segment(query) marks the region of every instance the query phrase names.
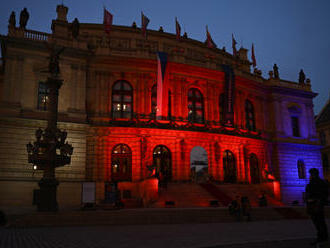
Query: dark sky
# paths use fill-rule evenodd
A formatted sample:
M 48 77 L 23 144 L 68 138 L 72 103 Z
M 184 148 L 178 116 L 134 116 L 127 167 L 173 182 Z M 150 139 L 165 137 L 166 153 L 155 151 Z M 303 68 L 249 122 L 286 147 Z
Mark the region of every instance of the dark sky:
M 330 0 L 278 0 L 274 1 L 266 0 L 178 0 L 114 0 L 108 1 L 92 0 L 63 0 L 64 5 L 69 6 L 68 20 L 72 21 L 76 16 L 82 23 L 103 23 L 103 5 L 114 14 L 114 25 L 131 25 L 134 20 L 140 27 L 141 21 L 141 9 L 150 20 L 148 28 L 158 30 L 159 26 L 163 26 L 165 32 L 175 33 L 174 17 L 177 17 L 183 29 L 187 32 L 189 37 L 201 41 L 205 41 L 205 26 L 207 25 L 214 41 L 221 49 L 224 45 L 228 51 L 232 53 L 231 44 L 231 36 L 233 32 L 238 44 L 238 48 L 242 46 L 250 50 L 252 42 L 254 43 L 257 62 L 257 67 L 262 70 L 264 77 L 268 78 L 268 71 L 272 69 L 273 64 L 278 63 L 280 78 L 297 82 L 299 70 L 303 68 L 307 78 L 311 79 L 313 91 L 319 94 L 314 101 L 314 106 L 315 115 L 319 112 L 329 97 L 330 83 Z M 11 0 L 1 4 L 0 13 L 0 34 L 7 34 L 8 19 L 12 10 L 16 11 L 16 20 L 19 21 L 19 13 L 24 6 L 30 13 L 30 18 L 27 28 L 46 32 L 50 32 L 51 20 L 56 18 L 56 5 L 63 1 L 29 0 Z

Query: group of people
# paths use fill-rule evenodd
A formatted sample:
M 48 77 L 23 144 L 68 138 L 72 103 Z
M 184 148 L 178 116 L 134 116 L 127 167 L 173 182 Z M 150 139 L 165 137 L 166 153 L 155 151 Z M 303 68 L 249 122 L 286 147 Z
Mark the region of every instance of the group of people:
M 328 203 L 329 186 L 327 182 L 319 177 L 319 172 L 317 168 L 313 168 L 309 170 L 310 176 L 310 181 L 306 187 L 306 205 L 307 213 L 310 217 L 316 229 L 317 233 L 317 239 L 312 243 L 315 244 L 328 241 L 328 235 L 327 224 L 326 224 L 324 208 Z M 234 216 L 239 222 L 243 216 L 247 221 L 251 221 L 251 206 L 248 197 L 244 196 L 241 197 L 237 196 L 236 197 L 229 206 L 229 213 Z M 259 199 L 259 206 L 267 206 L 267 201 L 264 194 Z
M 243 197 L 236 196 L 236 200 L 235 198 L 229 205 L 229 214 L 235 217 L 237 221 L 239 221 L 243 218 L 247 221 L 251 221 L 251 207 L 249 199 L 247 196 L 241 196 Z

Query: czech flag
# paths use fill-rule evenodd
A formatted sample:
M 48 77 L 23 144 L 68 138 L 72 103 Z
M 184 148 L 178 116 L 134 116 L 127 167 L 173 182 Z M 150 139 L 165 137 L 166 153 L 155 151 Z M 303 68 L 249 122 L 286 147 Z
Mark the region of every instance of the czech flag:
M 111 33 L 110 32 L 113 20 L 113 15 L 108 11 L 104 8 L 104 18 L 103 22 L 104 26 L 104 29 L 107 34 Z
M 141 12 L 141 31 L 143 36 L 146 37 L 146 35 L 147 25 L 148 25 L 150 21 L 149 18 L 148 18 L 144 15 L 142 11 Z

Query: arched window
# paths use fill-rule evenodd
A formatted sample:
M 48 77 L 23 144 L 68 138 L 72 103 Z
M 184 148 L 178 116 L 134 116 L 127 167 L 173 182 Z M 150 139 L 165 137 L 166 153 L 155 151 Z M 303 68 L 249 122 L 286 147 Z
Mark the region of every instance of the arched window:
M 159 145 L 154 149 L 153 154 L 153 163 L 155 167 L 156 171 L 156 175 L 157 175 L 164 178 L 164 179 L 168 181 L 171 180 L 172 176 L 172 164 L 171 153 L 169 149 L 165 146 L 163 145 Z
M 154 118 L 156 116 L 157 106 L 157 84 L 155 84 L 152 86 L 151 93 L 151 112 L 153 115 Z
M 258 159 L 256 155 L 252 153 L 251 155 L 250 153 L 249 161 L 250 169 L 251 183 L 255 184 L 260 183 L 260 176 L 258 163 Z
M 203 123 L 204 121 L 204 108 L 203 97 L 201 93 L 198 89 L 194 88 L 190 88 L 188 92 L 188 120 L 192 122 L 199 123 Z
M 224 117 L 225 101 L 225 97 L 223 93 L 221 95 L 220 93 L 219 100 L 219 111 L 220 123 L 223 123 L 224 121 Z
M 44 111 L 48 110 L 49 98 L 49 89 L 48 85 L 44 82 L 39 82 L 38 89 L 38 104 L 37 108 L 40 110 L 44 110 Z
M 256 130 L 255 121 L 255 117 L 253 104 L 248 100 L 246 100 L 245 103 L 246 122 L 246 128 L 251 131 L 255 131 Z
M 132 155 L 131 150 L 127 145 L 123 144 L 118 144 L 113 148 L 111 158 L 111 175 L 112 181 L 131 181 L 132 175 Z
M 224 182 L 231 183 L 236 183 L 237 179 L 236 164 L 234 155 L 231 151 L 227 150 L 223 152 L 223 159 L 224 177 Z
M 128 118 L 128 119 L 132 118 L 133 108 L 133 90 L 131 86 L 127 81 L 122 80 L 115 82 L 112 88 L 112 117 L 115 118 Z
M 298 160 L 297 164 L 298 174 L 298 178 L 301 179 L 306 179 L 306 174 L 305 165 L 303 161 L 304 160 Z

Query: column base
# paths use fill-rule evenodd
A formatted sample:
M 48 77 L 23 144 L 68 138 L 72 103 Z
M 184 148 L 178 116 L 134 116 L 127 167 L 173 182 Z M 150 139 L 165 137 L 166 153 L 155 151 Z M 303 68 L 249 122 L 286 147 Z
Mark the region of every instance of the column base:
M 39 182 L 40 191 L 39 192 L 37 202 L 37 210 L 41 212 L 57 212 L 58 210 L 57 195 L 57 187 L 60 183 L 55 179 L 57 178 L 42 178 Z

